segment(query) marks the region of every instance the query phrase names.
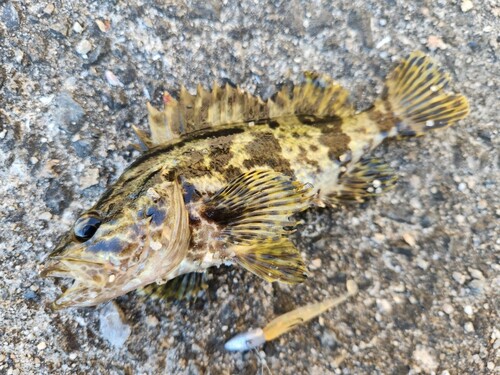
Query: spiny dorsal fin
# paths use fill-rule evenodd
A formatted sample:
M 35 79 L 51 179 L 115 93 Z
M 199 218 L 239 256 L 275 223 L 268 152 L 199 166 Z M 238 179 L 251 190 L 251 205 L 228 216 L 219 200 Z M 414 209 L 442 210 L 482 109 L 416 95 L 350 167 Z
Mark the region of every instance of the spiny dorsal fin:
M 178 101 L 168 93 L 164 93 L 164 111 L 159 111 L 148 105 L 149 119 L 151 134 L 151 143 L 155 145 L 163 143 L 181 135 L 205 128 L 236 123 L 249 123 L 253 121 L 264 120 L 293 115 L 309 115 L 319 117 L 329 117 L 336 116 L 344 118 L 354 113 L 352 106 L 348 102 L 348 92 L 325 75 L 320 75 L 316 73 L 304 73 L 303 83 L 290 87 L 284 87 L 269 100 L 263 101 L 260 97 L 249 94 L 238 87 L 233 87 L 228 84 L 221 86 L 214 84 L 211 90 L 207 90 L 198 84 L 196 95 L 191 95 L 183 85 L 178 93 Z
M 312 196 L 312 189 L 282 174 L 273 171 L 263 170 L 255 170 L 241 175 L 231 182 L 223 189 L 205 201 L 202 214 L 206 218 L 218 224 L 223 228 L 220 235 L 229 252 L 233 252 L 235 261 L 246 269 L 268 281 L 281 281 L 291 283 L 302 282 L 305 278 L 305 267 L 300 255 L 288 238 L 288 236 L 298 223 L 290 218 L 295 214 L 307 208 L 311 204 Z
M 138 293 L 155 299 L 163 299 L 169 301 L 175 301 L 195 299 L 204 291 L 208 288 L 206 272 L 201 273 L 195 272 L 182 275 L 170 280 L 164 284 L 160 284 L 154 283 L 138 290 Z

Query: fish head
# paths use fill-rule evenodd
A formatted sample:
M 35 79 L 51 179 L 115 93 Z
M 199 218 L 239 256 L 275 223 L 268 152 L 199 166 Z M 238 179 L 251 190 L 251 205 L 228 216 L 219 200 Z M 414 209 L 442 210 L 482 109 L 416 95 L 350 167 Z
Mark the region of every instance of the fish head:
M 189 223 L 187 211 L 184 204 L 181 188 L 177 182 L 162 181 L 144 189 L 131 198 L 131 194 L 106 193 L 105 197 L 121 195 L 121 200 L 102 199 L 90 210 L 84 213 L 78 218 L 69 232 L 65 234 L 54 251 L 49 256 L 41 275 L 74 279 L 73 284 L 51 304 L 54 310 L 70 307 L 92 306 L 109 300 L 156 281 L 167 281 L 185 256 L 189 245 Z

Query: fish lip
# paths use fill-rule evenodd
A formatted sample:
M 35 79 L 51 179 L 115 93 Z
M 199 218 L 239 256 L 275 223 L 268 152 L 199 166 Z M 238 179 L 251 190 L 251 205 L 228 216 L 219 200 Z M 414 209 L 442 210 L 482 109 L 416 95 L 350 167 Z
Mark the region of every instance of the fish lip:
M 64 267 L 64 264 L 59 260 L 61 259 L 51 259 L 49 264 L 43 266 L 43 268 L 39 273 L 40 277 L 44 278 L 51 277 L 66 277 L 68 276 L 66 275 L 70 273 L 70 270 L 66 267 Z
M 48 264 L 44 266 L 40 272 L 40 276 L 44 278 L 51 277 L 55 277 L 68 278 L 68 277 L 75 278 L 71 275 L 72 271 L 70 265 L 72 263 L 84 263 L 96 265 L 102 265 L 102 262 L 96 261 L 92 261 L 81 258 L 76 257 L 62 256 L 56 257 L 50 257 L 48 260 Z

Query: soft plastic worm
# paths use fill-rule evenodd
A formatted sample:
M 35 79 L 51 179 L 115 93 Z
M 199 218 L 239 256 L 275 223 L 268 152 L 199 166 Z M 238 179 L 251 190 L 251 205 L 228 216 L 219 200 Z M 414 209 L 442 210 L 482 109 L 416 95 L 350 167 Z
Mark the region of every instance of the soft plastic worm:
M 316 317 L 326 311 L 342 303 L 352 296 L 356 295 L 358 291 L 358 285 L 352 280 L 348 280 L 346 285 L 347 287 L 347 293 L 342 296 L 335 298 L 330 298 L 318 303 L 313 303 L 296 309 L 282 315 L 274 319 L 263 328 L 253 329 L 235 336 L 225 344 L 225 349 L 229 351 L 245 351 L 253 349 L 261 345 L 267 341 L 271 341 L 296 327 Z

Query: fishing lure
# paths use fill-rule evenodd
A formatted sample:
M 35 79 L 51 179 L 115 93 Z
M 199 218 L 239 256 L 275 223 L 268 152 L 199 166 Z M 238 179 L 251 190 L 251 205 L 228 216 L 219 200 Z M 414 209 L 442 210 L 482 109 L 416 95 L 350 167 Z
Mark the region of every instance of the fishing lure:
M 346 284 L 347 288 L 347 293 L 337 298 L 330 298 L 321 302 L 309 304 L 298 308 L 279 316 L 274 319 L 263 328 L 254 329 L 237 335 L 225 343 L 225 349 L 229 351 L 246 351 L 257 348 L 266 342 L 273 340 L 327 311 L 328 310 L 339 305 L 344 302 L 350 297 L 358 294 L 358 285 L 352 280 L 348 280 Z
M 306 279 L 306 264 L 288 236 L 297 226 L 296 214 L 312 206 L 334 205 L 343 202 L 361 202 L 391 187 L 395 181 L 394 172 L 381 160 L 370 156 L 371 151 L 386 139 L 421 135 L 435 129 L 444 128 L 467 116 L 469 109 L 466 97 L 448 91 L 449 76 L 426 55 L 417 51 L 401 62 L 387 78 L 383 93 L 367 111 L 357 113 L 348 100 L 348 92 L 325 76 L 307 72 L 301 84 L 284 87 L 267 102 L 229 85 L 206 90 L 199 86 L 194 96 L 182 87 L 177 99 L 165 93 L 163 110 L 159 111 L 148 105 L 151 136 L 141 131 L 137 132 L 145 152 L 129 166 L 92 207 L 81 215 L 47 260 L 42 275 L 75 279 L 73 283 L 52 305 L 54 309 L 96 305 L 137 289 L 146 288 L 146 292 L 179 299 L 195 295 L 206 286 L 204 272 L 214 266 L 236 264 L 267 281 L 279 281 L 294 284 Z

